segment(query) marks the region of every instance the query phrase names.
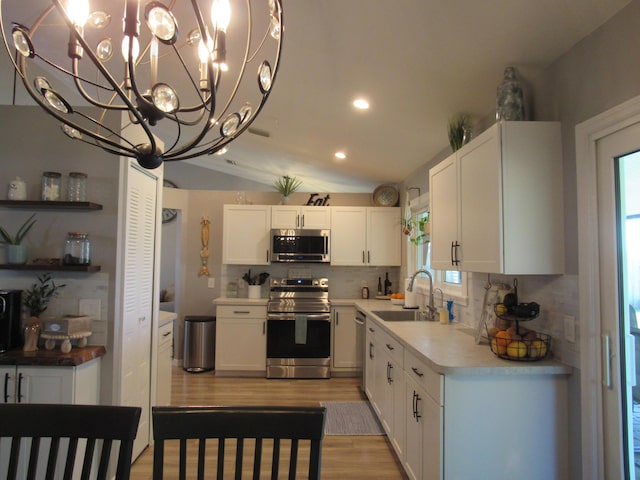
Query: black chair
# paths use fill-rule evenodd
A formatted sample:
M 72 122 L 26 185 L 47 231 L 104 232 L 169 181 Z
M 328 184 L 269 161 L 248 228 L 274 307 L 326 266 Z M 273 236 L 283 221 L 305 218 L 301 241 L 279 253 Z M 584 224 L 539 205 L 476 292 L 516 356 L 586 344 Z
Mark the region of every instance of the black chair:
M 167 464 L 172 460 L 167 452 L 170 443 L 179 443 L 179 457 L 178 472 L 165 477 L 185 480 L 188 466 L 197 466 L 197 479 L 203 479 L 207 471 L 214 468 L 206 468 L 207 463 L 215 464 L 218 479 L 224 479 L 225 461 L 225 449 L 235 450 L 235 459 L 227 461 L 229 468 L 234 470 L 236 480 L 242 479 L 243 465 L 252 467 L 252 479 L 260 479 L 261 468 L 270 471 L 270 479 L 277 480 L 281 464 L 288 463 L 288 479 L 294 480 L 299 460 L 306 457 L 308 448 L 308 479 L 320 479 L 321 451 L 326 411 L 325 407 L 227 407 L 223 406 L 181 407 L 153 407 L 154 457 L 153 480 L 162 480 L 165 466 L 165 453 L 168 460 Z M 266 458 L 269 450 L 273 450 L 269 461 L 262 459 L 264 450 Z M 245 449 L 248 457 L 253 450 L 253 459 L 245 458 Z M 214 446 L 207 451 L 207 441 Z
M 60 478 L 62 472 L 65 480 L 95 478 L 99 480 L 107 479 L 110 461 L 117 454 L 117 469 L 115 479 L 129 480 L 133 445 L 136 435 L 141 412 L 139 407 L 58 404 L 0 404 L 0 437 L 10 437 L 10 448 L 8 468 L 3 464 L 0 477 L 8 480 L 23 479 L 34 480 Z M 28 458 L 27 472 L 18 473 L 21 453 L 26 454 Z M 74 473 L 74 469 L 80 470 L 81 461 L 81 477 Z

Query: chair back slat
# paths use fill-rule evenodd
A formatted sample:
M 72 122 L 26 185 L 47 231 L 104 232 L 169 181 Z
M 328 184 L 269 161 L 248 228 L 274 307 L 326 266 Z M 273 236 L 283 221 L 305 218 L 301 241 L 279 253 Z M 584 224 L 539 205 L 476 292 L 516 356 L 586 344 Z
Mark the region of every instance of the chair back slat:
M 216 469 L 218 479 L 224 478 L 225 467 L 230 466 L 235 469 L 233 478 L 242 480 L 243 468 L 247 468 L 254 480 L 259 480 L 270 473 L 272 479 L 277 480 L 280 473 L 280 461 L 288 458 L 288 478 L 294 480 L 301 460 L 309 454 L 308 478 L 314 480 L 320 479 L 321 450 L 326 412 L 325 407 L 168 407 L 153 407 L 154 457 L 153 480 L 175 478 L 175 472 L 164 472 L 168 441 L 180 441 L 178 480 L 185 480 L 187 465 L 197 465 L 198 479 L 203 478 L 209 459 L 218 458 L 208 469 Z M 199 439 L 197 463 L 188 451 L 187 441 Z M 267 446 L 272 449 L 272 453 L 265 461 L 272 464 L 264 476 L 263 459 Z M 227 449 L 231 456 L 230 439 L 234 440 L 235 454 L 225 465 Z M 206 451 L 204 439 L 217 440 L 217 446 L 214 441 L 206 443 L 215 453 Z M 288 457 L 284 456 L 282 440 L 287 440 Z M 300 455 L 300 442 L 304 442 L 304 457 Z M 191 460 L 187 463 L 188 454 Z
M 27 480 L 52 480 L 56 478 L 90 480 L 107 480 L 112 457 L 117 459 L 115 480 L 129 480 L 133 446 L 136 435 L 141 411 L 140 407 L 52 404 L 0 404 L 0 437 L 12 439 L 8 465 L 0 464 L 0 478 Z M 102 446 L 99 456 L 94 454 L 97 444 Z M 27 442 L 31 442 L 29 448 L 21 449 Z M 81 471 L 76 471 L 75 466 L 82 464 Z M 115 441 L 120 447 L 112 450 Z M 80 440 L 85 448 L 78 448 Z M 21 468 L 26 468 L 26 472 L 21 472 Z

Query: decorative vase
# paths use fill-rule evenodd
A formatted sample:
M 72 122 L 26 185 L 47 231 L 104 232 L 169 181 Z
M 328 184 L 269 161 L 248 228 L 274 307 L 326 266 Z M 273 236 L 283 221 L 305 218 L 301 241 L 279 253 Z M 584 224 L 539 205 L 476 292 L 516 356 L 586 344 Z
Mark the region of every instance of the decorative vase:
M 519 121 L 524 120 L 524 104 L 523 91 L 521 86 L 515 75 L 515 71 L 514 67 L 505 67 L 503 82 L 497 88 L 497 99 L 496 120 Z
M 31 317 L 24 329 L 25 340 L 23 348 L 23 351 L 27 352 L 38 351 L 38 342 L 40 331 L 40 325 L 38 317 Z
M 6 244 L 6 260 L 7 264 L 12 264 L 16 265 L 21 264 L 27 264 L 27 245 L 20 245 Z
M 289 196 L 283 195 L 281 197 L 281 204 L 283 205 L 287 205 L 289 202 Z

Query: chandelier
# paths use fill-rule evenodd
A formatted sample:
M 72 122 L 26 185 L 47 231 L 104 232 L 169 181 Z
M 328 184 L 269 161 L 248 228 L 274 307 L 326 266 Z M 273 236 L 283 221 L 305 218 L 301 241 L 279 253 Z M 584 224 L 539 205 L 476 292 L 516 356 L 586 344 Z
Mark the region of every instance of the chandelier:
M 150 1 L 143 5 L 137 0 L 0 0 L 0 23 L 4 45 L 29 95 L 48 113 L 60 121 L 63 132 L 70 138 L 94 145 L 110 153 L 136 159 L 141 166 L 150 169 L 158 167 L 162 162 L 188 159 L 220 151 L 249 127 L 263 107 L 270 93 L 279 65 L 283 29 L 281 0 L 184 0 Z M 13 24 L 5 26 L 5 18 Z

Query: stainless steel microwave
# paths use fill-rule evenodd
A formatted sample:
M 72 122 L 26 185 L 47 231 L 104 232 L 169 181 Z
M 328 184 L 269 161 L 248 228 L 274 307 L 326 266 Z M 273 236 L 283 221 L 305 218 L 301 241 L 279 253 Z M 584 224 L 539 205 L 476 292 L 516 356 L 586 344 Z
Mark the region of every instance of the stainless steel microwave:
M 305 263 L 330 263 L 330 230 L 320 229 L 272 229 L 271 234 L 272 240 L 271 244 L 272 262 Z

